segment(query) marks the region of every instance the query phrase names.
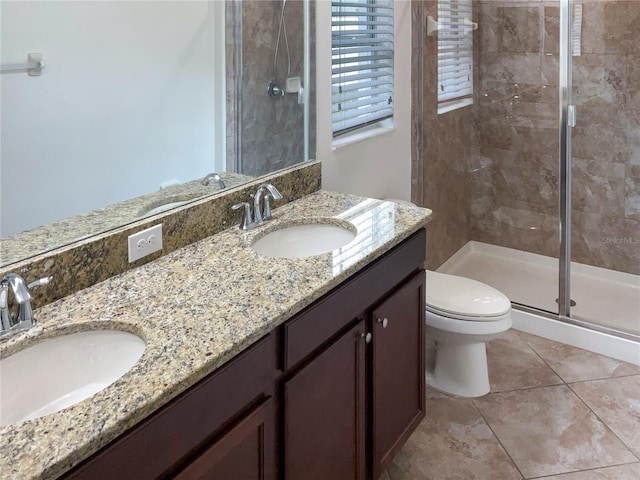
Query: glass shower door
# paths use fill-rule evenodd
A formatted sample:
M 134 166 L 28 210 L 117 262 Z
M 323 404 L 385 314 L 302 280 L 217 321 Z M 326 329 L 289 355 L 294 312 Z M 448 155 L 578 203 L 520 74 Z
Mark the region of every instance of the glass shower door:
M 571 160 L 570 164 L 571 192 L 571 261 L 570 285 L 572 298 L 571 319 L 595 325 L 600 329 L 640 335 L 640 27 L 640 1 L 572 1 L 567 4 L 570 26 L 566 39 L 569 49 L 568 61 L 572 84 L 571 101 L 575 108 L 575 127 L 570 129 Z
M 559 167 L 558 162 L 559 140 L 559 76 L 558 59 L 560 2 L 526 2 L 474 1 L 474 14 L 479 27 L 474 39 L 474 140 L 472 162 L 470 170 L 471 206 L 471 232 L 473 240 L 484 243 L 482 273 L 477 278 L 501 290 L 516 304 L 556 314 L 558 307 L 559 197 Z

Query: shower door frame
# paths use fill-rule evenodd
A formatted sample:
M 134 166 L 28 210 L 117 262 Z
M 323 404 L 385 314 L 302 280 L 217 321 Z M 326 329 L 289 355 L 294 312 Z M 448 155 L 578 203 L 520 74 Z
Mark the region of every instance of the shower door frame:
M 560 0 L 559 68 L 559 117 L 560 121 L 559 142 L 559 233 L 560 234 L 558 316 L 566 322 L 570 317 L 571 309 L 570 301 L 571 287 L 571 195 L 571 129 L 575 124 L 569 121 L 569 110 L 572 105 L 572 71 L 570 45 L 572 0 Z
M 572 190 L 571 192 L 572 167 L 571 132 L 576 123 L 576 113 L 572 98 L 572 71 L 573 65 L 571 48 L 572 16 L 575 0 L 558 0 L 560 13 L 559 56 L 559 255 L 558 259 L 559 267 L 558 314 L 556 314 L 518 303 L 514 305 L 518 310 L 596 331 L 640 343 L 640 335 L 638 335 L 571 317 L 571 229 L 572 225 L 571 210 Z

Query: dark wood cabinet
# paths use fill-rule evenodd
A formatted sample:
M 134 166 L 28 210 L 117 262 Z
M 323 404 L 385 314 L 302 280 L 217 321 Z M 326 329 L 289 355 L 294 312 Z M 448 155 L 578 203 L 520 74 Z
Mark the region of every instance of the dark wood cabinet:
M 232 480 L 272 480 L 274 470 L 272 444 L 270 437 L 274 430 L 273 419 L 273 398 L 268 397 L 234 425 L 229 431 L 224 434 L 202 452 L 183 469 L 172 477 L 178 480 L 205 480 L 209 479 Z
M 424 416 L 425 363 L 424 288 L 425 231 L 421 230 L 366 267 L 267 335 L 243 352 L 66 474 L 65 479 L 98 479 L 139 480 L 163 478 L 233 480 L 376 480 Z
M 247 462 L 247 472 L 255 471 L 254 465 L 259 464 L 260 475 L 240 478 L 272 480 L 276 479 L 276 420 L 272 399 L 279 374 L 277 367 L 275 332 L 272 332 L 150 416 L 68 473 L 65 478 L 93 480 L 140 480 L 162 478 L 173 478 L 178 471 L 182 471 L 183 478 L 214 478 L 190 476 L 191 472 L 203 472 L 210 468 L 214 471 L 218 468 L 223 469 L 236 458 Z M 237 480 L 234 476 L 220 476 L 220 480 Z M 193 469 L 184 468 L 193 463 Z
M 362 319 L 349 329 L 284 383 L 283 395 L 284 475 L 287 480 L 366 479 L 365 454 L 365 406 L 365 323 Z
M 371 363 L 372 379 L 372 441 L 373 479 L 377 479 L 386 468 L 397 452 L 424 417 L 425 413 L 425 373 L 424 369 L 425 343 L 425 276 L 421 271 L 380 305 L 374 309 L 371 315 L 372 347 Z
M 425 239 L 423 230 L 412 237 L 316 302 L 282 326 L 284 378 L 283 399 L 283 471 L 285 480 L 341 479 L 350 480 L 377 479 L 425 415 L 425 277 L 423 268 Z

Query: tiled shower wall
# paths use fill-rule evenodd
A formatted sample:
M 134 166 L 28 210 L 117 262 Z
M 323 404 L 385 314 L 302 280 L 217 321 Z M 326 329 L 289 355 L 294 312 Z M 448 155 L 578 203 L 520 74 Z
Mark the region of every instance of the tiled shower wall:
M 423 30 L 428 15 L 437 18 L 437 0 L 428 0 L 422 2 L 412 1 L 413 34 L 412 47 L 414 52 L 412 65 L 413 101 L 413 139 L 412 158 L 413 164 L 412 201 L 432 209 L 434 214 L 427 228 L 427 269 L 435 269 L 469 241 L 470 208 L 467 168 L 471 161 L 473 127 L 470 106 L 442 115 L 437 114 L 437 37 L 427 37 Z M 416 101 L 422 93 L 422 106 Z
M 474 113 L 475 130 L 473 164 L 470 169 L 471 193 L 471 239 L 552 256 L 558 253 L 558 59 L 559 11 L 558 2 L 530 1 L 477 2 L 476 13 L 480 27 L 476 36 L 476 79 Z M 579 122 L 573 131 L 572 206 L 572 247 L 573 261 L 633 273 L 640 273 L 640 100 L 637 73 L 640 68 L 640 1 L 584 0 L 581 38 L 581 55 L 573 57 L 573 95 Z
M 267 94 L 267 85 L 272 78 L 276 78 L 283 89 L 289 69 L 289 77 L 303 77 L 303 42 L 304 38 L 303 17 L 303 2 L 299 0 L 267 0 L 263 1 L 253 0 L 240 2 L 227 1 L 227 18 L 233 18 L 233 10 L 239 5 L 241 21 L 227 27 L 227 57 L 232 56 L 237 46 L 233 40 L 236 27 L 240 42 L 242 66 L 238 84 L 230 85 L 227 101 L 229 116 L 236 116 L 237 121 L 227 121 L 228 125 L 236 125 L 228 131 L 227 143 L 228 159 L 233 160 L 239 173 L 255 176 L 259 176 L 297 164 L 304 160 L 304 128 L 303 105 L 299 104 L 297 94 L 288 94 L 280 98 L 270 98 Z M 277 59 L 273 65 L 283 4 L 285 5 L 283 26 L 280 34 Z M 227 82 L 235 81 L 232 61 L 228 62 Z M 239 143 L 233 142 L 236 131 L 239 136 Z M 287 53 L 287 43 L 289 52 L 290 68 Z M 312 125 L 311 132 L 316 132 Z M 312 145 L 311 152 L 316 150 Z
M 467 201 L 467 238 L 555 257 L 558 252 L 558 57 L 559 12 L 558 1 L 474 1 L 475 20 L 480 26 L 474 34 L 474 107 L 439 115 L 434 114 L 435 84 L 435 55 L 433 38 L 422 36 L 424 55 L 424 205 L 432 207 L 443 223 L 453 222 L 445 239 L 439 232 L 432 232 L 430 268 L 435 268 L 450 255 L 449 251 L 464 238 L 465 211 L 460 202 Z M 574 261 L 631 273 L 640 273 L 640 1 L 584 0 L 581 39 L 581 55 L 573 57 L 573 93 L 578 115 L 578 125 L 573 131 L 573 166 L 572 245 Z M 473 141 L 471 155 L 460 155 L 469 140 Z M 455 170 L 467 172 L 463 180 L 452 175 Z M 426 14 L 435 2 L 424 1 L 423 6 Z M 472 122 L 471 133 L 465 128 L 468 121 Z M 442 130 L 447 148 L 442 149 Z M 451 209 L 455 198 L 457 215 Z M 432 223 L 432 231 L 440 226 Z

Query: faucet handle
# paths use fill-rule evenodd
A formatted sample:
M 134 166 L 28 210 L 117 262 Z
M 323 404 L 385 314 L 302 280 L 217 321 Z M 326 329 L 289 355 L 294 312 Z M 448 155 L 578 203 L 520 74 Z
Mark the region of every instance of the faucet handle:
M 251 220 L 251 215 L 250 204 L 247 202 L 241 202 L 236 204 L 231 207 L 234 211 L 244 207 L 244 211 L 243 216 L 240 223 L 239 228 L 243 230 L 247 230 L 250 228 Z
M 31 300 L 31 295 L 29 289 L 24 280 L 21 276 L 15 273 L 9 273 L 4 277 L 3 282 L 6 282 L 13 292 L 16 302 L 21 305 L 25 304 Z
M 9 333 L 27 329 L 36 324 L 36 319 L 34 318 L 31 303 L 32 296 L 29 289 L 47 284 L 51 281 L 52 277 L 48 276 L 37 280 L 27 285 L 24 280 L 20 275 L 13 273 L 8 273 L 0 283 L 0 318 L 1 326 L 0 335 L 10 334 Z M 8 299 L 9 287 L 12 291 L 16 302 L 19 306 L 17 316 L 12 316 L 9 310 Z
M 8 283 L 4 281 L 0 283 L 0 332 L 6 332 L 10 330 L 12 326 L 12 321 L 8 306 L 8 293 L 9 287 Z
M 283 198 L 282 194 L 279 191 L 275 186 L 269 183 L 268 182 L 265 186 L 274 200 L 279 200 Z
M 0 309 L 4 309 L 8 307 L 8 291 L 9 287 L 8 284 L 4 282 L 0 284 Z
M 52 280 L 53 276 L 46 276 L 28 284 L 28 288 L 30 289 L 48 284 L 51 280 Z

